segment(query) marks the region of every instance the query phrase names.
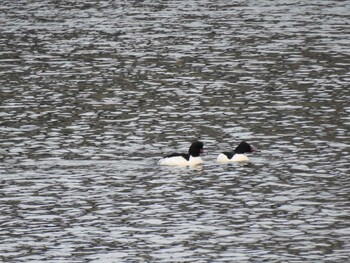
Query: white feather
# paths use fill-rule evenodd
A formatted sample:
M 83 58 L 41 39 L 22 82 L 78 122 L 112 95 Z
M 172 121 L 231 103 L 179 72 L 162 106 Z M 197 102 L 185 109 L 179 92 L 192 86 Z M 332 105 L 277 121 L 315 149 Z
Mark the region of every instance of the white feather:
M 176 157 L 172 157 L 164 158 L 158 161 L 159 166 L 160 165 L 175 166 L 192 166 L 197 165 L 203 163 L 203 160 L 199 157 L 193 157 L 191 155 L 189 161 L 188 161 L 184 158 L 181 156 L 174 156 Z
M 245 162 L 249 161 L 248 157 L 244 154 L 236 154 L 230 159 L 228 159 L 226 155 L 222 153 L 220 154 L 219 154 L 217 158 L 217 162 L 221 163 L 238 162 Z

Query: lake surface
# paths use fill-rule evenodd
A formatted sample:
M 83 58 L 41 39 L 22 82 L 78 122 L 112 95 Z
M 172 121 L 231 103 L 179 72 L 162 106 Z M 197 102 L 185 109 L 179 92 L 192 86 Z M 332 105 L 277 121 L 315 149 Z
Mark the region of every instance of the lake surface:
M 0 8 L 0 85 L 1 96 L 0 155 L 0 261 L 5 262 L 350 262 L 350 88 L 350 5 L 348 1 L 327 0 L 323 1 L 209 1 L 44 1 L 2 1 Z M 156 162 L 161 156 L 176 151 L 186 152 L 191 142 L 197 138 L 205 143 L 205 164 L 192 168 L 160 167 Z M 232 150 L 241 140 L 246 140 L 261 151 L 251 155 L 249 164 L 218 165 L 215 161 L 218 152 Z

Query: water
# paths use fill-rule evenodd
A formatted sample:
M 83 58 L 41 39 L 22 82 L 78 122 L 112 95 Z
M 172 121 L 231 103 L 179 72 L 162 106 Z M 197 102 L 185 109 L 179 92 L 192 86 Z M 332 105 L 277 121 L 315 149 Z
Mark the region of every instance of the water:
M 0 79 L 1 101 L 0 121 L 1 159 L 0 262 L 329 262 L 346 262 L 350 261 L 349 138 L 350 111 L 349 70 L 350 62 L 349 5 L 348 1 L 170 1 L 137 1 L 125 3 L 121 1 L 3 1 L 0 14 Z M 186 151 L 194 138 L 205 142 L 205 164 L 195 168 L 160 167 L 155 164 L 160 157 L 173 151 Z M 250 156 L 251 162 L 245 165 L 219 165 L 214 162 L 218 152 L 233 149 L 243 139 L 260 149 L 259 153 Z

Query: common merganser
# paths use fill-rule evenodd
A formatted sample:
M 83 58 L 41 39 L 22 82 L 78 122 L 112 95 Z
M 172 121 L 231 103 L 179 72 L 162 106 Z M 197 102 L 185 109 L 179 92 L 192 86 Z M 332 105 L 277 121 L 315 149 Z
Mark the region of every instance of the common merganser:
M 202 163 L 203 161 L 200 156 L 203 152 L 203 148 L 204 144 L 200 141 L 196 141 L 191 144 L 191 145 L 189 149 L 188 154 L 182 153 L 174 153 L 166 156 L 160 160 L 158 162 L 159 165 L 180 166 L 192 166 L 197 165 Z
M 217 160 L 217 162 L 221 163 L 238 162 L 245 162 L 249 161 L 248 156 L 244 153 L 251 153 L 256 151 L 256 149 L 245 141 L 242 141 L 236 148 L 234 151 L 230 152 L 224 152 L 218 155 Z

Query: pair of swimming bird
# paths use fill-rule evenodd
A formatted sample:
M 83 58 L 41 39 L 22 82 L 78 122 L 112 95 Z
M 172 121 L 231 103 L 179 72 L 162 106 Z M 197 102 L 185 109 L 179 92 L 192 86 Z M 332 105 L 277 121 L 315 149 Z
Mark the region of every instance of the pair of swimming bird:
M 174 153 L 166 156 L 160 160 L 159 160 L 158 164 L 163 165 L 185 166 L 189 165 L 190 166 L 194 165 L 201 164 L 203 161 L 200 156 L 203 152 L 204 145 L 201 141 L 196 141 L 191 144 L 188 154 L 182 153 Z M 245 141 L 242 141 L 236 148 L 234 151 L 228 152 L 223 152 L 219 154 L 217 158 L 217 162 L 221 163 L 238 162 L 243 162 L 249 160 L 246 153 L 251 153 L 256 151 L 256 149 Z

